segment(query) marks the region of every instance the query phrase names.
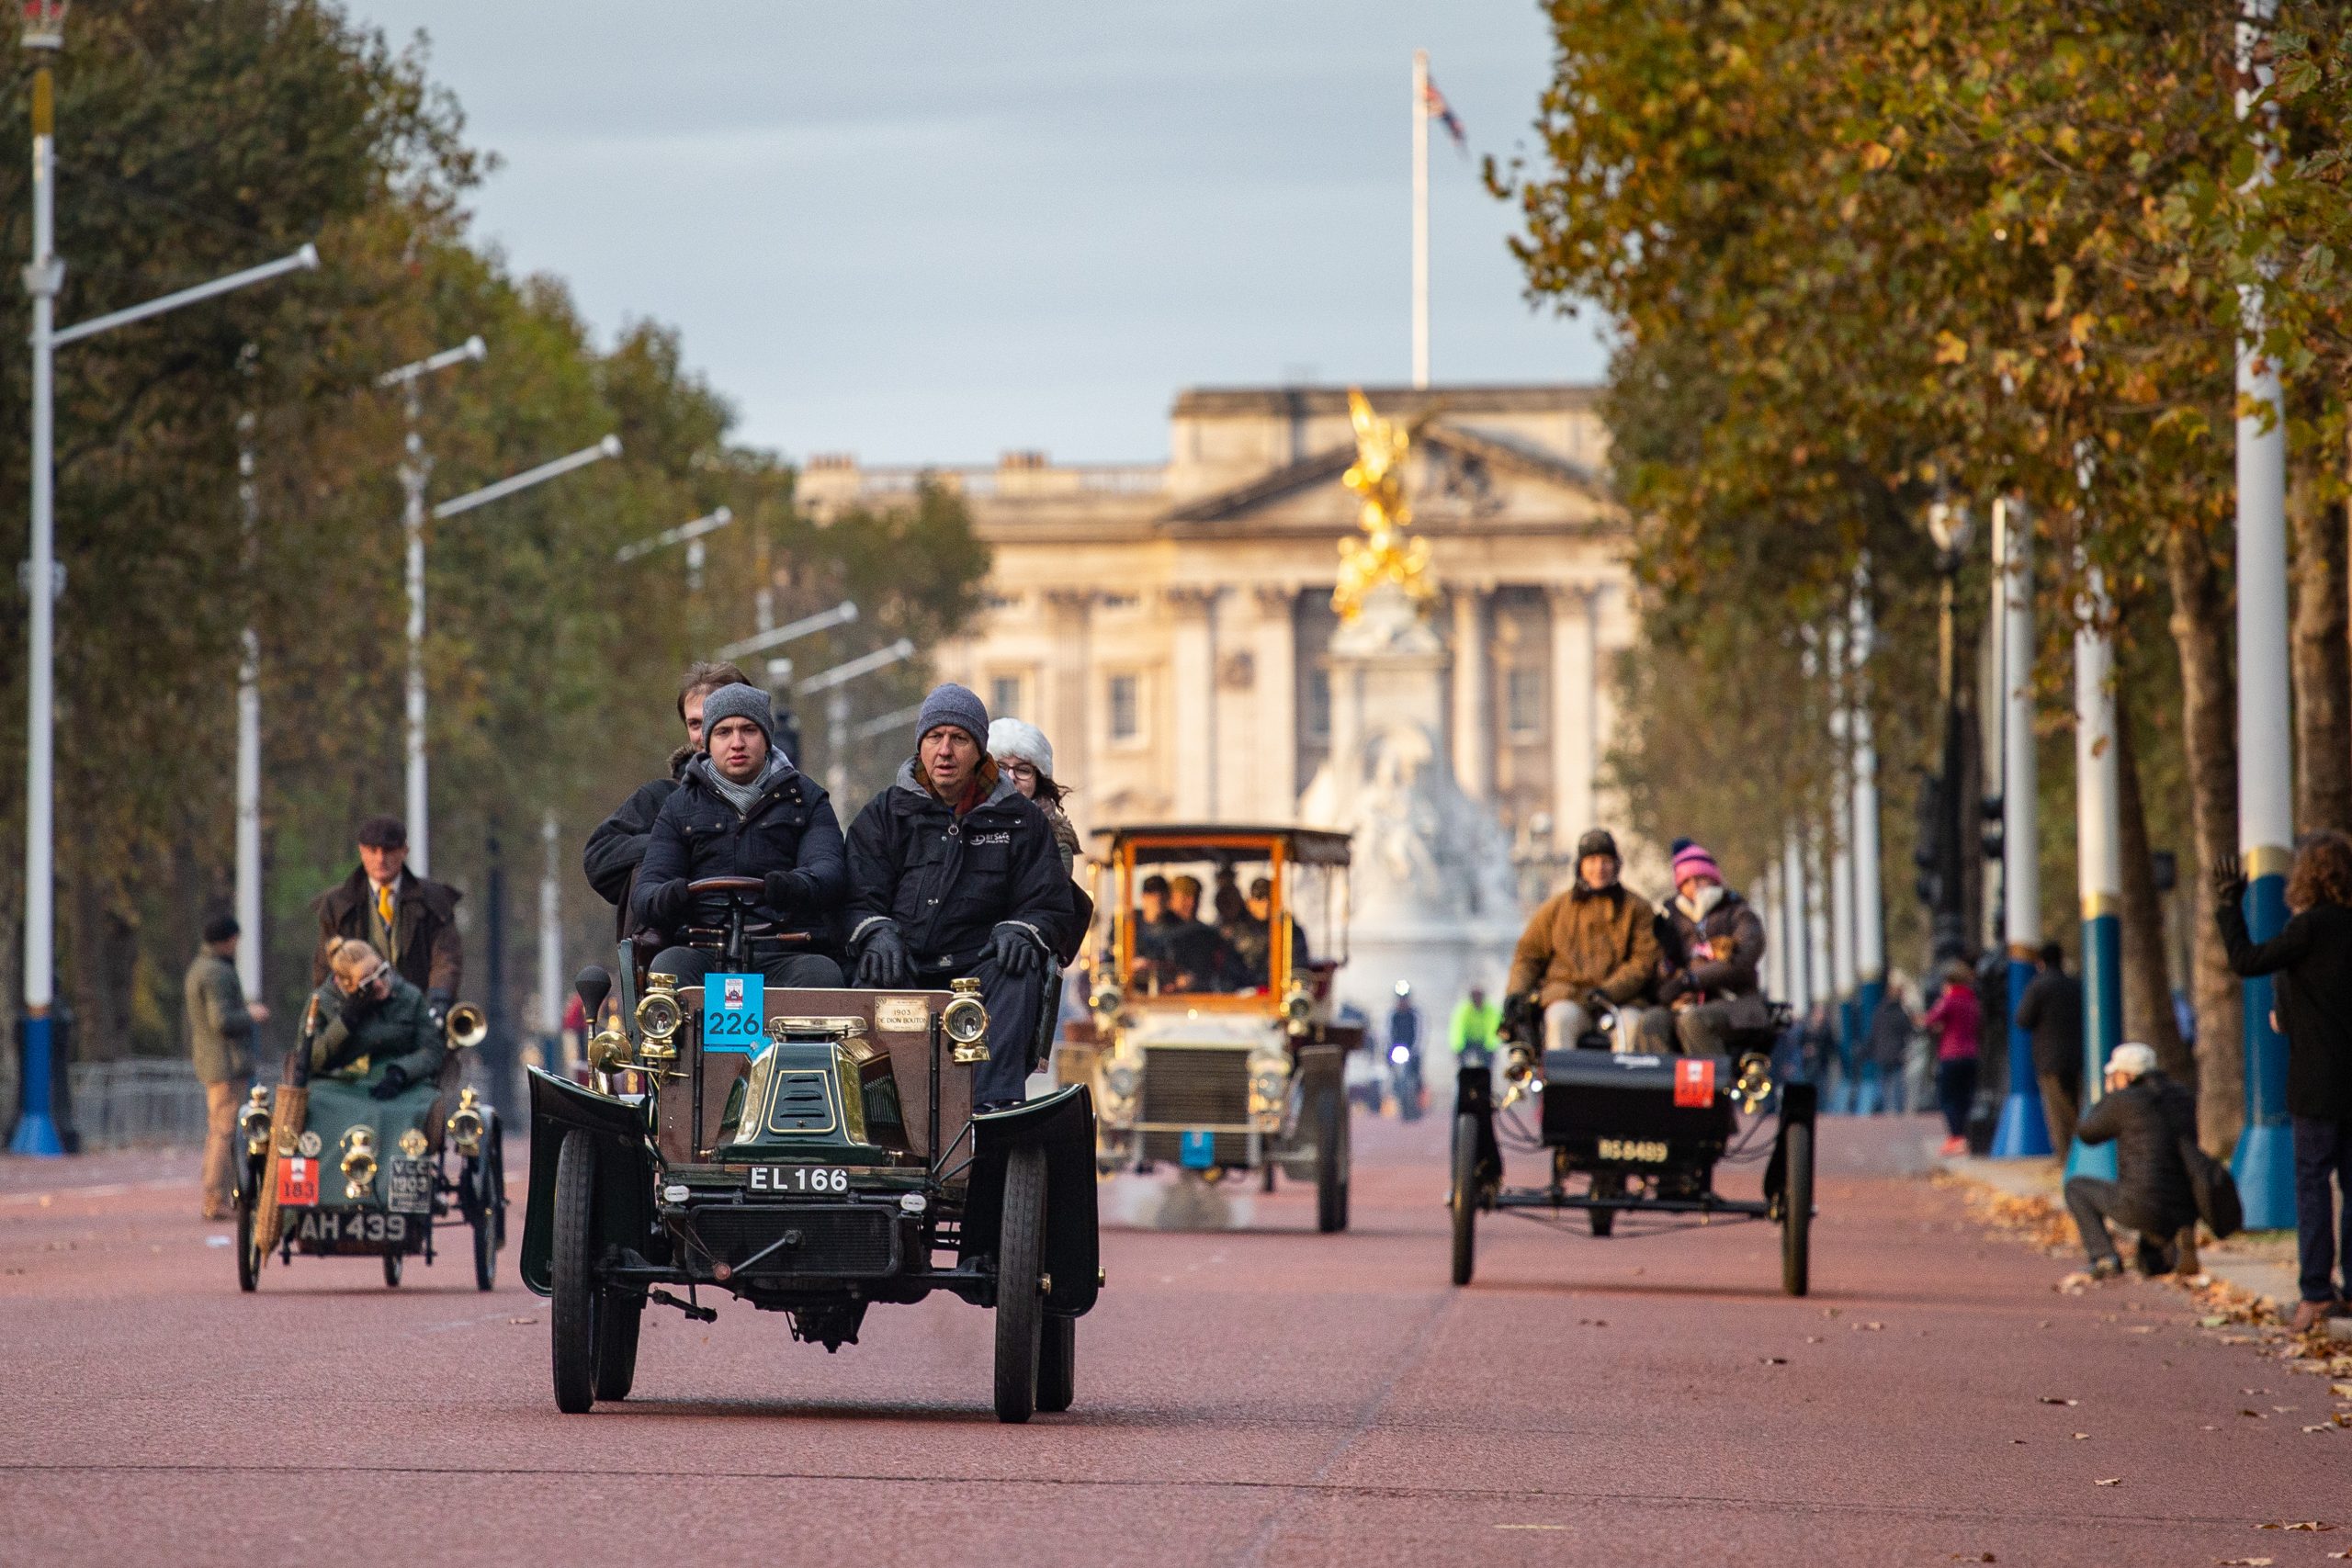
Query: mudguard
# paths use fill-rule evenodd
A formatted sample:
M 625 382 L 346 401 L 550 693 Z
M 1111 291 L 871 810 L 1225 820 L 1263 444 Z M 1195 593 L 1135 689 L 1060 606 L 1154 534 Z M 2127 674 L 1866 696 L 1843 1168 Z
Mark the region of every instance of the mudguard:
M 1045 1150 L 1047 1185 L 1046 1269 L 1054 1281 L 1046 1300 L 1049 1311 L 1070 1317 L 1085 1314 L 1095 1303 L 1099 1288 L 1099 1222 L 1096 1188 L 1094 1117 L 1090 1087 L 1080 1083 L 1012 1109 L 973 1116 L 975 1147 L 958 1256 L 966 1263 L 998 1250 L 1006 1163 L 1012 1150 L 1034 1145 Z
M 1763 1177 L 1763 1196 L 1768 1203 L 1777 1201 L 1785 1188 L 1785 1129 L 1794 1123 L 1814 1125 L 1817 1106 L 1817 1087 L 1809 1083 L 1785 1083 L 1781 1088 L 1781 1102 L 1773 1145 Z
M 642 1105 L 606 1095 L 534 1067 L 527 1070 L 531 1101 L 530 1174 L 519 1271 L 526 1287 L 543 1297 L 550 1292 L 551 1230 L 558 1160 L 565 1135 L 575 1129 L 595 1136 L 598 1150 L 596 1216 L 599 1246 L 641 1247 L 650 1229 L 654 1167 Z

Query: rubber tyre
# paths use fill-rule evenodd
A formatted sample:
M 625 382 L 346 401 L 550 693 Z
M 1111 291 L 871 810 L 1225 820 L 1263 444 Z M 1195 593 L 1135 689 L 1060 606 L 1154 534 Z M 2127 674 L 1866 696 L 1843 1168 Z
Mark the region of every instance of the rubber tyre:
M 484 1213 L 471 1223 L 474 1279 L 478 1291 L 487 1292 L 494 1289 L 496 1268 L 496 1224 L 494 1216 Z
M 404 1261 L 403 1254 L 387 1253 L 381 1258 L 384 1284 L 390 1288 L 398 1288 L 401 1283 Z
M 1317 1230 L 1328 1235 L 1346 1229 L 1348 1221 L 1347 1164 L 1342 1144 L 1347 1120 L 1344 1098 L 1335 1092 L 1327 1092 L 1317 1103 L 1316 1174 Z
M 263 1260 L 256 1235 L 259 1177 L 248 1168 L 245 1179 L 238 1191 L 235 1242 L 238 1281 L 241 1292 L 251 1293 L 256 1291 Z
M 1040 1361 L 1045 1314 L 1042 1287 L 1046 1223 L 1046 1173 L 1044 1150 L 1033 1145 L 1015 1150 L 1007 1161 L 999 1250 L 994 1356 L 994 1406 L 1000 1423 L 1024 1424 L 1038 1406 Z
M 507 1202 L 503 1150 L 503 1125 L 493 1121 L 490 1130 L 488 1185 L 492 1211 L 494 1220 L 494 1247 L 502 1250 L 508 1243 L 506 1210 Z
M 1783 1128 L 1784 1180 L 1781 1225 L 1782 1284 L 1785 1293 L 1801 1298 L 1809 1292 L 1809 1255 L 1814 1182 L 1814 1126 L 1801 1122 Z
M 1068 1411 L 1074 1400 L 1075 1318 L 1048 1313 L 1044 1318 L 1037 1380 L 1036 1408 L 1043 1414 Z
M 1617 1210 L 1587 1210 L 1590 1235 L 1600 1239 L 1612 1235 Z M 1594 1196 L 1620 1197 L 1624 1192 L 1623 1177 L 1596 1179 Z
M 609 1291 L 605 1293 L 598 1308 L 594 1393 L 596 1400 L 618 1402 L 627 1398 L 632 1388 L 646 1298 Z
M 494 1173 L 496 1167 L 495 1155 L 488 1151 L 468 1164 L 461 1178 L 472 1190 L 472 1201 L 466 1206 L 472 1236 L 473 1272 L 478 1291 L 486 1292 L 494 1289 L 497 1255 L 502 1240 Z
M 1261 1170 L 1261 1192 L 1272 1195 L 1276 1190 L 1276 1167 L 1273 1158 L 1270 1156 Z
M 1457 1287 L 1470 1284 L 1475 1270 L 1476 1224 L 1478 1202 L 1477 1178 L 1478 1123 L 1476 1118 L 1466 1113 L 1456 1116 L 1450 1200 L 1452 1213 L 1452 1282 Z
M 591 1134 L 578 1128 L 566 1133 L 559 1156 L 550 1251 L 550 1335 L 554 1392 L 558 1409 L 567 1414 L 586 1413 L 594 1404 L 598 1344 L 597 1319 L 601 1294 L 594 1276 L 595 1149 Z

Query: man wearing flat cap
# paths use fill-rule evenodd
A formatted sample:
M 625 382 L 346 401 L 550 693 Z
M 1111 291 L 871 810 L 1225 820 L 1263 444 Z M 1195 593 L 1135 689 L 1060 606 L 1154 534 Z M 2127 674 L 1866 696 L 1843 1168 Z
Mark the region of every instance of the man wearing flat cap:
M 394 972 L 422 991 L 435 1023 L 444 1019 L 458 995 L 462 976 L 462 947 L 454 910 L 461 895 L 446 884 L 426 880 L 406 868 L 408 843 L 404 824 L 397 818 L 375 815 L 361 822 L 357 834 L 359 863 L 347 877 L 320 896 L 315 904 L 320 919 L 320 939 L 313 959 L 312 986 L 317 987 L 328 978 L 331 955 L 339 942 L 354 939 L 368 942 L 389 961 Z
M 1046 813 L 998 771 L 987 750 L 989 717 L 976 694 L 951 682 L 933 689 L 919 709 L 916 752 L 859 814 L 847 835 L 851 891 L 847 915 L 859 986 L 886 988 L 942 987 L 953 977 L 977 977 L 989 1019 L 989 1061 L 974 1075 L 974 1105 L 987 1111 L 1023 1101 L 1047 998 L 1054 936 L 1076 918 L 1072 895 Z
M 247 1002 L 234 963 L 241 931 L 236 920 L 226 913 L 216 913 L 205 921 L 201 932 L 203 945 L 184 976 L 184 994 L 190 1054 L 195 1072 L 206 1093 L 208 1124 L 201 1176 L 201 1213 L 207 1222 L 232 1216 L 233 1143 L 238 1108 L 253 1078 L 256 1026 L 267 1021 L 268 1010 L 259 1001 Z
M 660 932 L 671 944 L 653 960 L 651 971 L 674 975 L 682 985 L 696 986 L 718 962 L 715 953 L 690 944 L 691 931 L 724 931 L 730 913 L 727 895 L 690 893 L 692 882 L 716 877 L 751 877 L 763 883 L 754 917 L 774 928 L 753 940 L 752 953 L 770 986 L 820 989 L 841 986 L 842 976 L 832 953 L 833 927 L 847 887 L 841 829 L 827 793 L 775 744 L 770 694 L 738 682 L 710 692 L 701 705 L 705 750 L 685 761 L 678 788 L 662 805 L 636 874 L 631 912 L 637 927 Z

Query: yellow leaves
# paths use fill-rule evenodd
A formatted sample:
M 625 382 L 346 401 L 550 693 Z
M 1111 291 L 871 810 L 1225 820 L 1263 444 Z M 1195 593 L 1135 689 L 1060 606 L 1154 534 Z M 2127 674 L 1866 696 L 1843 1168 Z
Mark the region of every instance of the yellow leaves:
M 1970 348 L 1966 341 L 1948 330 L 1939 330 L 1936 335 L 1936 345 L 1933 357 L 1936 364 L 1952 366 L 1964 364 L 1969 357 Z
M 2053 292 L 2042 313 L 2044 320 L 2054 321 L 2064 311 L 2075 277 L 2075 269 L 2063 262 L 2052 270 Z
M 2060 126 L 2054 134 L 2053 141 L 2058 151 L 2066 156 L 2073 157 L 2078 155 L 2080 151 L 2080 137 L 2075 128 L 2070 125 Z
M 1863 167 L 1870 172 L 1877 172 L 1885 168 L 1893 162 L 1894 155 L 1893 150 L 1881 142 L 1873 141 L 1864 144 L 1860 152 L 1860 158 Z

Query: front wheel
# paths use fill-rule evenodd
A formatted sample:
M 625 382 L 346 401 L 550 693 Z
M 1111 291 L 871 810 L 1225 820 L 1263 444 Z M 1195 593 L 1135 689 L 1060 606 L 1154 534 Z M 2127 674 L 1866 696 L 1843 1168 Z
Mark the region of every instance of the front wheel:
M 1781 1250 L 1784 1292 L 1802 1297 L 1809 1292 L 1809 1250 L 1814 1180 L 1813 1125 L 1798 1122 L 1782 1128 L 1784 1176 L 1781 1223 Z
M 1317 1103 L 1316 1162 L 1317 1231 L 1328 1234 L 1344 1230 L 1348 1223 L 1348 1173 L 1346 1149 L 1347 1107 L 1342 1094 L 1326 1091 Z
M 1008 1160 L 1002 1201 L 995 1315 L 994 1404 L 1001 1423 L 1024 1424 L 1040 1405 L 1039 1367 L 1045 1314 L 1043 1282 L 1046 1194 L 1044 1150 L 1033 1145 L 1015 1150 Z
M 626 1399 L 632 1388 L 646 1297 L 611 1291 L 603 1296 L 597 1314 L 594 1394 L 598 1401 L 616 1402 Z
M 1049 1313 L 1044 1319 L 1037 1380 L 1036 1407 L 1039 1412 L 1057 1413 L 1068 1410 L 1074 1400 L 1075 1318 Z
M 1476 1224 L 1478 1195 L 1478 1122 L 1476 1117 L 1465 1112 L 1455 1118 L 1451 1200 L 1453 1233 L 1452 1243 L 1452 1280 L 1456 1287 L 1470 1284 L 1475 1268 Z
M 566 1133 L 559 1156 L 550 1251 L 550 1312 L 553 1384 L 558 1409 L 568 1414 L 585 1413 L 594 1404 L 596 1368 L 598 1290 L 594 1269 L 595 1149 L 591 1134 L 576 1129 Z
M 1624 1179 L 1620 1174 L 1595 1175 L 1591 1187 L 1591 1197 L 1615 1199 L 1623 1196 L 1625 1190 Z M 1590 1234 L 1596 1237 L 1609 1237 L 1612 1233 L 1617 1212 L 1612 1209 L 1594 1208 L 1588 1211 Z
M 384 1283 L 390 1288 L 398 1288 L 402 1280 L 404 1259 L 401 1254 L 389 1253 L 382 1256 L 381 1261 Z
M 236 1196 L 237 1215 L 235 1242 L 239 1287 L 242 1292 L 251 1293 L 256 1291 L 263 1259 L 257 1231 L 257 1210 L 259 1200 L 260 1170 L 249 1161 L 244 1180 Z

